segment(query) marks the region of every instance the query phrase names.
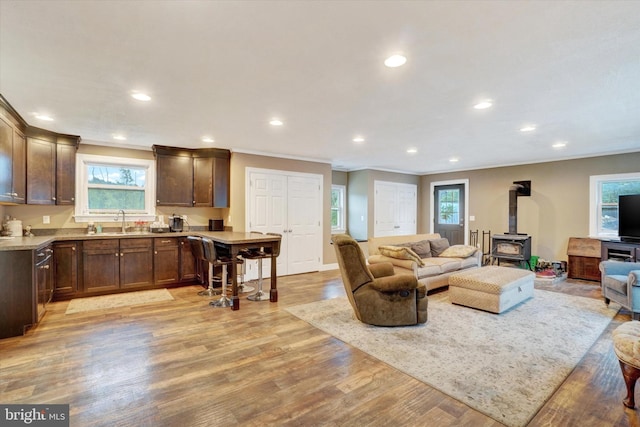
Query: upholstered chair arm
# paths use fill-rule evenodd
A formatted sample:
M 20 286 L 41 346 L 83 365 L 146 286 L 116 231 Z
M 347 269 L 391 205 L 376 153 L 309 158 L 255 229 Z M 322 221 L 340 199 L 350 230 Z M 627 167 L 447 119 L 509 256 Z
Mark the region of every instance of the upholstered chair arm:
M 394 275 L 394 271 L 393 264 L 384 262 L 386 263 L 382 263 L 374 264 L 369 265 L 369 269 L 375 279 L 376 278 L 390 276 Z
M 604 261 L 600 263 L 600 271 L 607 275 L 628 275 L 630 271 L 636 270 L 640 270 L 640 263 L 634 262 L 608 261 Z
M 629 285 L 630 286 L 640 287 L 640 270 L 634 270 L 629 272 L 627 281 Z
M 404 290 L 412 290 L 417 288 L 418 284 L 417 280 L 414 276 L 407 274 L 399 274 L 397 275 L 378 278 L 373 280 L 370 285 L 372 288 L 382 292 L 396 292 Z

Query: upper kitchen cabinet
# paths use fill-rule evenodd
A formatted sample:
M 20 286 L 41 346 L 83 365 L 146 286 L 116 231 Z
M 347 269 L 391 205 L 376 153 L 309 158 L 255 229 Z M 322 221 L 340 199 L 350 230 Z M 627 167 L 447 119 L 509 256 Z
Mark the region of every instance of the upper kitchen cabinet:
M 55 190 L 56 143 L 43 138 L 27 137 L 27 204 L 50 205 L 54 205 L 56 201 Z
M 80 142 L 79 136 L 61 134 L 29 126 L 0 94 L 0 203 L 19 204 L 73 205 L 75 201 L 75 153 Z
M 182 206 L 189 207 L 193 206 L 193 159 L 190 150 L 156 146 L 154 144 L 153 148 L 156 159 L 156 204 L 159 206 Z
M 56 205 L 75 205 L 75 200 L 76 155 L 76 153 L 79 143 L 79 138 L 66 135 L 62 136 L 58 136 L 56 150 Z
M 230 167 L 230 151 L 222 149 L 183 149 L 160 146 L 154 146 L 153 150 L 156 157 L 157 174 L 156 201 L 157 205 L 196 207 L 229 207 Z
M 76 136 L 58 134 L 37 128 L 29 127 L 27 131 L 27 148 L 26 152 L 27 158 L 27 204 L 52 205 L 73 205 L 75 201 L 75 154 L 80 138 Z
M 26 140 L 22 131 L 26 126 L 25 122 L 0 95 L 0 202 L 12 204 L 24 204 L 26 199 L 26 182 L 25 178 L 26 152 Z

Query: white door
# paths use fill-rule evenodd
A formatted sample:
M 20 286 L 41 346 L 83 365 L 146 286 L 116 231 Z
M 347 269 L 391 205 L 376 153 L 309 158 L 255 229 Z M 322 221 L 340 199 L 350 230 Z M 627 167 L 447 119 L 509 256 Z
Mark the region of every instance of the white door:
M 376 181 L 374 189 L 375 198 L 374 199 L 374 208 L 375 228 L 374 237 L 392 236 L 396 234 L 396 185 L 393 183 L 388 183 Z
M 321 213 L 320 198 L 320 185 L 317 178 L 296 176 L 288 176 L 288 222 L 287 235 L 289 256 L 287 270 L 289 274 L 296 274 L 319 270 L 319 253 L 317 249 L 321 246 L 321 240 L 320 217 Z
M 248 223 L 246 229 L 250 231 L 270 232 L 282 234 L 281 249 L 277 267 L 278 275 L 296 274 L 319 270 L 321 245 L 321 215 L 322 211 L 321 200 L 322 176 L 281 171 L 247 169 L 247 215 Z M 258 276 L 254 265 L 249 265 L 247 271 L 247 279 L 252 279 Z M 263 260 L 263 277 L 268 277 L 270 270 L 270 260 Z
M 374 237 L 379 237 L 395 235 L 404 235 L 415 234 L 417 231 L 417 186 L 412 184 L 408 184 L 378 181 L 374 181 Z

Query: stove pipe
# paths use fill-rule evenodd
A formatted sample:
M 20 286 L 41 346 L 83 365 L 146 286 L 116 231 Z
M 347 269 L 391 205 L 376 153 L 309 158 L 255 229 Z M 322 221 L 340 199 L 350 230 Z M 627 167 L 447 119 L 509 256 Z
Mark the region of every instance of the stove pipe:
M 518 190 L 525 187 L 519 184 L 515 184 L 510 187 L 509 192 L 509 214 L 508 212 L 509 229 L 508 234 L 515 235 L 517 234 L 517 204 Z

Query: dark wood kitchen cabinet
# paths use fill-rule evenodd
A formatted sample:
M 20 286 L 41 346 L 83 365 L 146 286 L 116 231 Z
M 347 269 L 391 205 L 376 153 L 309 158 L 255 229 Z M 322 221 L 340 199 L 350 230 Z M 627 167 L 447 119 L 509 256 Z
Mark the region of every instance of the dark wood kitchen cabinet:
M 0 115 L 0 164 L 4 165 L 0 169 L 0 202 L 4 202 L 20 204 L 24 204 L 26 200 L 26 182 L 25 178 L 26 150 L 26 139 L 22 132 L 7 118 Z
M 75 201 L 75 156 L 80 138 L 76 136 L 58 134 L 35 128 L 28 128 L 27 133 L 27 165 L 26 170 L 27 204 L 52 205 L 73 205 Z
M 182 237 L 179 239 L 180 251 L 180 273 L 179 277 L 180 281 L 191 281 L 197 279 L 197 261 L 194 256 L 191 247 L 190 243 L 186 237 Z
M 193 179 L 193 207 L 208 207 L 212 205 L 213 195 L 213 158 L 208 158 L 193 158 L 193 165 L 194 174 Z
M 80 242 L 76 241 L 63 241 L 53 243 L 54 265 L 54 294 L 53 296 L 55 300 L 73 297 L 78 291 L 78 255 Z
M 89 293 L 119 290 L 119 281 L 120 251 L 118 239 L 105 239 L 103 240 L 88 240 L 83 242 L 82 266 L 83 292 Z
M 180 280 L 180 252 L 178 238 L 172 237 L 154 238 L 154 271 L 155 283 L 164 285 L 178 283 Z
M 154 145 L 153 148 L 156 159 L 157 172 L 156 201 L 157 205 L 195 207 L 229 207 L 230 171 L 230 151 L 216 148 L 206 149 L 182 149 Z
M 0 318 L 0 338 L 4 338 L 23 335 L 28 328 L 38 323 L 46 311 L 46 307 L 51 298 L 52 288 L 51 247 L 47 245 L 35 250 L 22 250 L 0 251 L 0 270 L 2 274 L 2 280 L 0 280 Z
M 56 205 L 75 205 L 75 199 L 76 153 L 79 141 L 77 137 L 59 136 L 56 147 Z
M 56 179 L 56 146 L 55 142 L 33 137 L 27 137 L 27 204 L 52 205 L 56 203 L 55 187 Z
M 133 239 L 118 239 L 88 240 L 83 243 L 83 277 L 84 293 L 90 293 L 112 291 L 128 288 L 143 288 L 153 285 L 153 254 L 151 238 L 135 238 Z
M 132 239 L 120 239 L 120 288 L 143 287 L 153 285 L 154 281 L 153 272 L 153 261 L 152 238 L 136 238 Z
M 159 206 L 180 206 L 189 207 L 193 206 L 193 161 L 190 151 L 184 150 L 166 150 L 156 150 L 156 204 Z
M 35 269 L 34 273 L 35 283 L 35 289 L 37 293 L 36 300 L 36 307 L 35 311 L 36 315 L 35 323 L 39 322 L 46 312 L 46 306 L 51 302 L 53 294 L 53 259 L 52 255 L 53 251 L 51 245 L 50 245 L 35 252 Z

